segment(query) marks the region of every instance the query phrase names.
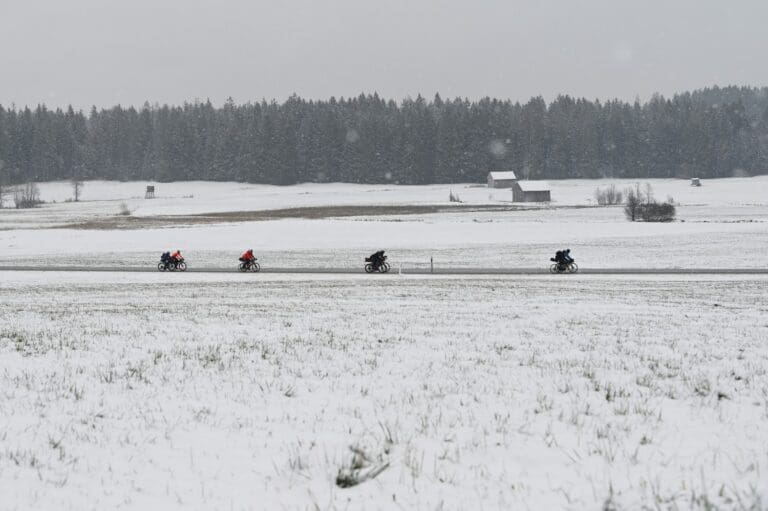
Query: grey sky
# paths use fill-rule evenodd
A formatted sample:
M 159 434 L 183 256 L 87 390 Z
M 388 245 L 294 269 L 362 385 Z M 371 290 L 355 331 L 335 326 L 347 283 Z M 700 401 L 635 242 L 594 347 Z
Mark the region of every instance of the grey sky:
M 653 92 L 670 93 L 717 84 L 768 85 L 768 0 L 595 0 L 487 1 L 415 0 L 0 0 L 0 103 L 89 106 L 140 105 L 145 101 L 174 103 L 209 98 L 218 105 L 230 95 L 238 102 L 274 98 L 282 101 L 293 92 L 308 98 L 338 97 L 376 91 L 385 97 L 398 99 L 420 93 L 430 98 L 438 90 L 443 97 L 480 97 L 486 95 L 524 101 L 539 93 L 549 100 L 560 93 L 597 98 L 647 99 Z

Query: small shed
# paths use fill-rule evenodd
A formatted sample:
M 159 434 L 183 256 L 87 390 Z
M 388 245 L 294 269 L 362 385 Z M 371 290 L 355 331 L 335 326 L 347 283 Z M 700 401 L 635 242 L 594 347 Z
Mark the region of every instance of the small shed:
M 517 181 L 517 177 L 513 171 L 493 171 L 488 174 L 487 181 L 489 188 L 512 188 L 513 184 Z
M 550 187 L 548 183 L 544 181 L 516 181 L 512 187 L 513 197 L 513 202 L 547 202 L 551 201 Z
M 702 186 L 699 178 L 696 177 L 691 179 L 691 186 L 698 187 Z
M 152 185 L 146 185 L 145 199 L 151 199 L 155 198 L 155 187 Z

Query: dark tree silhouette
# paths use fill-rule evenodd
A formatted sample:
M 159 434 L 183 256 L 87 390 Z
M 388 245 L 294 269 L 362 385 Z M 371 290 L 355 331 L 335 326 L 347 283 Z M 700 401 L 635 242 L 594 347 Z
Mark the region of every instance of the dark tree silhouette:
M 514 170 L 525 178 L 688 177 L 712 178 L 765 173 L 768 168 L 768 88 L 718 87 L 675 95 L 671 100 L 657 95 L 645 103 L 604 102 L 561 96 L 548 105 L 540 96 L 522 104 L 485 97 L 477 101 L 444 98 L 437 94 L 430 102 L 421 96 L 395 103 L 375 94 L 310 102 L 294 95 L 281 104 L 272 101 L 237 105 L 231 99 L 218 109 L 208 101 L 175 106 L 146 104 L 138 110 L 132 107 L 93 108 L 86 114 L 70 108 L 51 110 L 42 104 L 33 109 L 0 106 L 0 158 L 7 183 L 77 179 L 158 180 L 227 180 L 285 185 L 301 182 L 422 183 L 483 182 L 489 170 Z

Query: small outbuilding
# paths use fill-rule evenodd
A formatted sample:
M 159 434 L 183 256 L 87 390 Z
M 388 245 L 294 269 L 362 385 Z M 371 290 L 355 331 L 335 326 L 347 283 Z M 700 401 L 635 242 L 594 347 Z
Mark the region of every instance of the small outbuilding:
M 512 188 L 513 184 L 517 181 L 517 177 L 513 171 L 493 171 L 488 174 L 487 181 L 489 188 Z
M 698 187 L 702 186 L 701 185 L 701 183 L 700 179 L 695 177 L 691 179 L 691 186 Z
M 513 196 L 513 202 L 547 202 L 551 201 L 550 187 L 548 183 L 544 181 L 515 181 L 515 182 L 512 188 Z

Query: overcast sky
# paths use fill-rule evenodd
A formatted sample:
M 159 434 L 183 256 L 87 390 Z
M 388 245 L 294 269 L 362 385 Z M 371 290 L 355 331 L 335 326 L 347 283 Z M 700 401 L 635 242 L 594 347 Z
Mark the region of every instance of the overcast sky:
M 540 94 L 549 100 L 562 93 L 593 98 L 647 99 L 654 91 L 666 94 L 718 84 L 768 85 L 768 0 L 463 0 L 0 0 L 0 104 L 66 106 L 142 105 L 144 101 L 174 104 L 208 98 L 219 105 L 230 95 L 238 102 L 285 98 L 294 92 L 306 98 L 329 98 L 376 91 L 388 99 L 417 95 L 478 98 L 486 95 L 523 101 Z

